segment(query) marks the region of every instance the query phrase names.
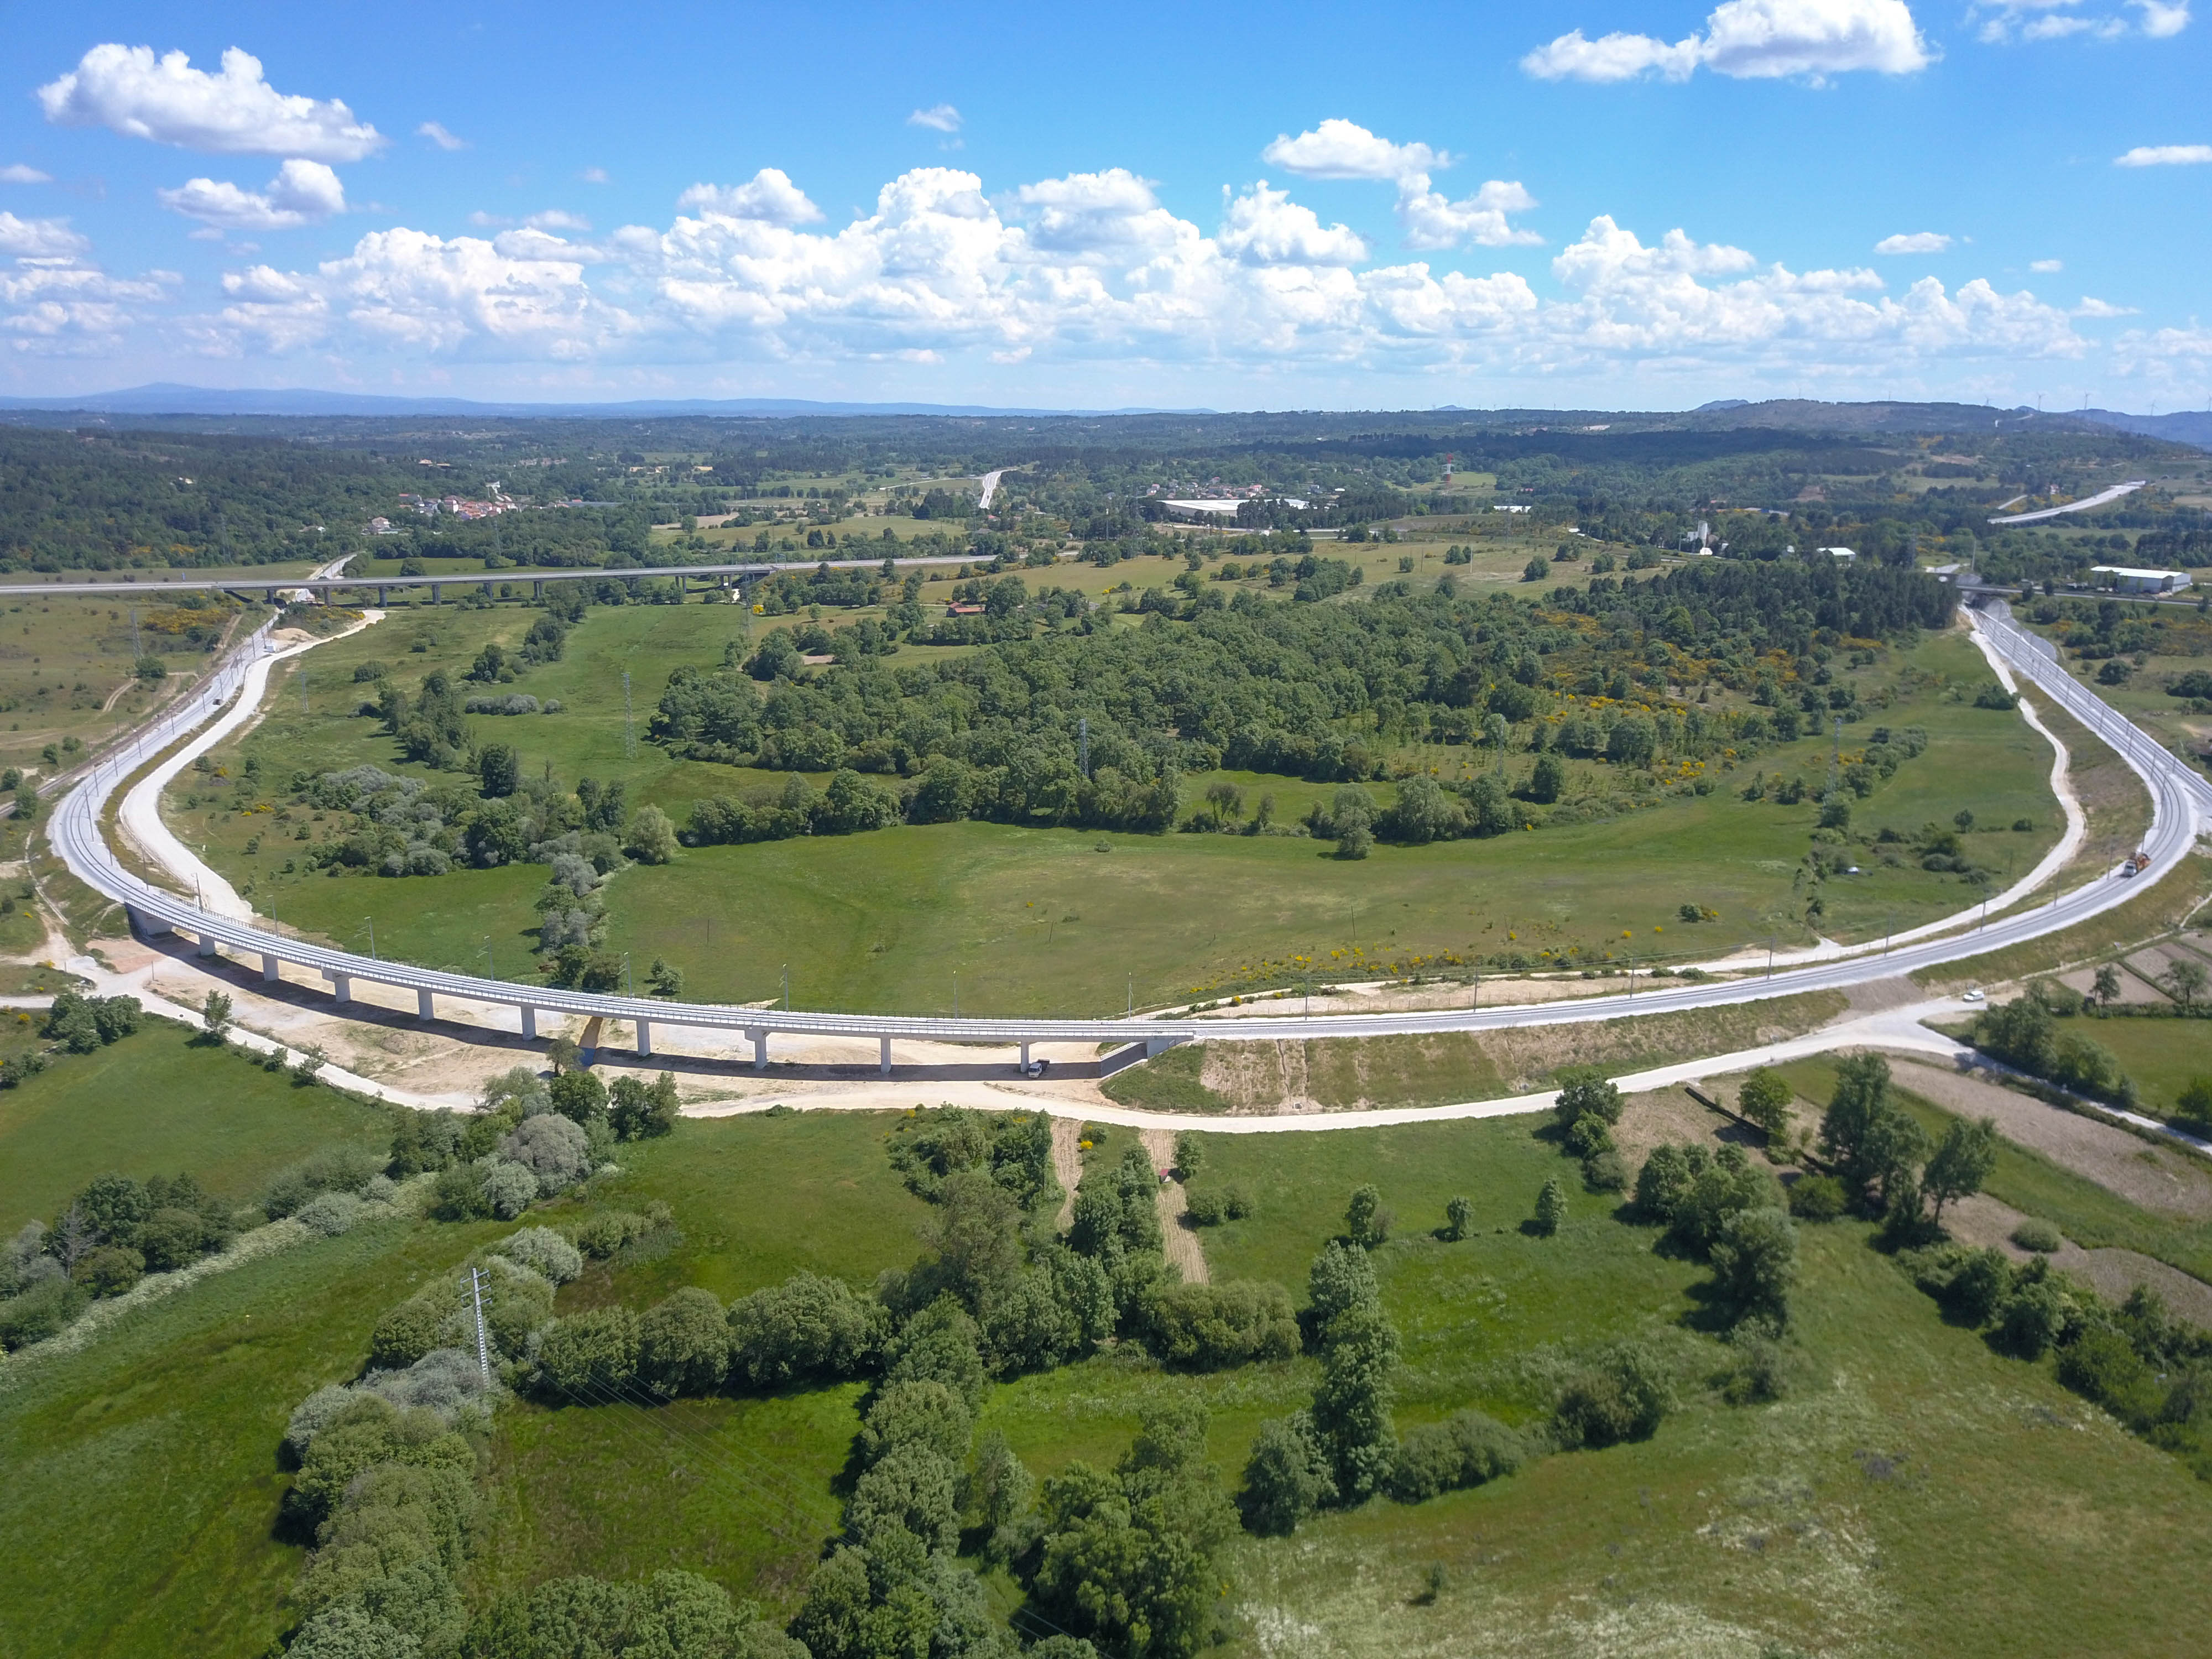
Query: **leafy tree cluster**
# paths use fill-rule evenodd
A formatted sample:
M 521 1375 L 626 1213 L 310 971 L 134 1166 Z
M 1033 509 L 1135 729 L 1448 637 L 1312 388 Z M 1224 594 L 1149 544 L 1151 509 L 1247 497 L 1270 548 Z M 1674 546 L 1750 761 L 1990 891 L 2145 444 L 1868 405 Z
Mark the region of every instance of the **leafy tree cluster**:
M 2197 1327 L 2172 1319 L 2155 1290 L 2139 1285 L 2118 1307 L 2051 1266 L 2043 1255 L 2015 1267 L 2000 1250 L 1943 1243 L 1900 1253 L 1899 1263 L 1955 1322 L 1984 1332 L 1993 1348 L 2032 1361 L 2056 1350 L 2058 1380 L 2106 1409 L 2136 1432 L 2187 1462 L 2203 1478 L 2212 1479 L 2212 1339 Z
M 680 1103 L 672 1073 L 662 1073 L 650 1085 L 631 1078 L 617 1079 L 611 1091 L 590 1071 L 568 1071 L 548 1080 L 519 1066 L 488 1082 L 477 1113 L 400 1109 L 389 1164 L 396 1175 L 437 1171 L 430 1201 L 431 1213 L 447 1219 L 513 1218 L 539 1200 L 568 1191 L 609 1159 L 617 1143 L 666 1135 L 676 1125 Z
M 2038 986 L 2007 1004 L 1987 1006 L 1975 1018 L 1969 1039 L 1976 1048 L 2009 1066 L 2070 1091 L 2131 1108 L 2136 1102 L 2136 1088 L 2109 1049 L 2077 1030 L 2064 1030 L 2047 996 Z
M 1697 671 L 1777 698 L 1778 636 L 1814 650 L 1824 606 L 1847 627 L 1893 631 L 1941 618 L 1947 602 L 1935 583 L 1924 605 L 1910 573 L 1759 569 L 1738 574 L 1686 570 L 1607 599 L 1602 631 L 1500 596 L 1477 604 L 1403 595 L 1355 607 L 1243 605 L 1180 628 L 1049 632 L 951 662 L 892 668 L 860 653 L 816 674 L 780 632 L 739 666 L 676 668 L 652 720 L 651 736 L 674 753 L 736 764 L 834 774 L 835 802 L 817 802 L 792 786 L 701 803 L 686 833 L 698 845 L 963 818 L 1158 830 L 1173 823 L 1179 772 L 1231 766 L 1354 781 L 1383 773 L 1382 744 L 1395 737 L 1453 736 L 1538 755 L 1525 796 L 1556 801 L 1565 775 L 1546 751 L 1605 756 L 1628 767 L 1750 751 L 1799 734 L 1794 709 L 1622 708 L 1620 700 L 1661 687 L 1698 651 Z M 1358 857 L 1362 832 L 1413 842 L 1509 832 L 1533 820 L 1501 777 L 1488 773 L 1452 788 L 1413 777 L 1388 815 L 1349 796 L 1313 825 L 1333 836 L 1342 817 Z M 1912 750 L 1885 732 L 1860 761 L 1868 789 Z M 862 773 L 896 773 L 905 779 L 896 795 L 866 789 Z M 1559 702 L 1586 692 L 1611 700 L 1602 709 Z M 1078 726 L 1086 726 L 1090 775 L 1079 769 Z
M 1634 1199 L 1638 1215 L 1665 1226 L 1670 1244 L 1713 1266 L 1715 1300 L 1733 1324 L 1753 1320 L 1776 1332 L 1788 1322 L 1790 1295 L 1798 1270 L 1796 1231 L 1774 1179 L 1731 1145 L 1711 1155 L 1703 1146 L 1668 1144 L 1655 1147 L 1638 1172 Z
M 1399 1351 L 1398 1335 L 1382 1307 L 1373 1265 L 1364 1247 L 1340 1241 L 1328 1244 L 1310 1268 L 1309 1325 L 1322 1359 L 1322 1376 L 1310 1407 L 1262 1425 L 1245 1471 L 1245 1520 L 1253 1531 L 1287 1532 L 1316 1510 L 1338 1504 L 1358 1504 L 1386 1487 L 1397 1448 L 1391 1413 Z
M 1562 1151 L 1582 1160 L 1585 1183 L 1593 1192 L 1619 1191 L 1626 1186 L 1626 1170 L 1612 1134 L 1626 1107 L 1620 1091 L 1595 1067 L 1567 1067 L 1557 1074 L 1561 1086 L 1553 1109 Z
M 186 1173 L 141 1181 L 112 1174 L 97 1177 L 71 1198 L 51 1223 L 29 1222 L 9 1241 L 0 1259 L 0 1350 L 11 1350 L 52 1334 L 68 1323 L 89 1298 L 122 1294 L 149 1272 L 173 1272 L 226 1246 L 235 1232 L 236 1218 Z

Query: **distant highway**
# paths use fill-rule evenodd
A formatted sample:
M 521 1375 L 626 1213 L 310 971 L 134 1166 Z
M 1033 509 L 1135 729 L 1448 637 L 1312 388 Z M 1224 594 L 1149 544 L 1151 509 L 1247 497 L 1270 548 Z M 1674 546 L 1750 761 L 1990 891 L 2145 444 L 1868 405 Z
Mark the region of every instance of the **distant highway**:
M 2114 485 L 2090 497 L 2058 506 L 2017 514 L 1990 518 L 1986 521 L 1994 526 L 2012 526 L 2035 522 L 2068 514 L 2087 511 L 2108 504 L 2146 486 L 2148 480 L 2136 480 Z
M 755 580 L 777 573 L 821 568 L 878 569 L 885 560 L 877 556 L 644 567 L 533 568 L 491 571 L 428 572 L 422 576 L 371 575 L 344 577 L 316 573 L 306 577 L 241 578 L 228 576 L 164 577 L 146 581 L 74 580 L 0 584 L 0 598 L 111 597 L 152 598 L 171 592 L 309 592 L 325 595 L 343 591 L 432 589 L 435 597 L 446 587 L 528 582 L 539 590 L 546 581 L 710 577 Z M 951 555 L 890 558 L 896 568 L 956 566 L 975 562 L 974 556 Z
M 886 1070 L 893 1039 L 1021 1046 L 1024 1064 L 1031 1042 L 1143 1042 L 1150 1054 L 1189 1040 L 1308 1040 L 1560 1024 L 1747 1003 L 1809 991 L 1841 988 L 1954 962 L 2060 931 L 2117 906 L 2171 872 L 2192 848 L 2202 821 L 2212 817 L 2212 787 L 2063 671 L 2044 644 L 2011 624 L 2000 604 L 1972 618 L 2008 661 L 2110 744 L 2150 790 L 2154 818 L 2142 844 L 2151 863 L 2132 880 L 2108 873 L 2045 903 L 2000 915 L 1977 927 L 1962 916 L 1960 932 L 1887 951 L 1787 969 L 1765 977 L 1689 983 L 1645 980 L 1642 991 L 1545 1004 L 1350 1015 L 1255 1017 L 1226 1022 L 1082 1018 L 956 1018 L 929 1014 L 847 1013 L 684 1003 L 518 983 L 368 957 L 279 934 L 210 912 L 124 869 L 102 836 L 100 822 L 108 797 L 142 762 L 212 720 L 198 743 L 212 742 L 252 718 L 276 658 L 313 647 L 270 654 L 266 627 L 192 695 L 125 749 L 101 757 L 62 798 L 48 833 L 75 876 L 126 907 L 134 927 L 145 933 L 181 931 L 194 937 L 204 957 L 225 950 L 258 962 L 267 980 L 289 963 L 321 973 L 343 1004 L 356 981 L 414 990 L 420 1018 L 432 1018 L 438 995 L 515 1008 L 522 1036 L 534 1039 L 538 1012 L 632 1023 L 639 1055 L 650 1055 L 655 1027 L 738 1030 L 752 1042 L 756 1066 L 765 1066 L 771 1034 L 878 1038 Z

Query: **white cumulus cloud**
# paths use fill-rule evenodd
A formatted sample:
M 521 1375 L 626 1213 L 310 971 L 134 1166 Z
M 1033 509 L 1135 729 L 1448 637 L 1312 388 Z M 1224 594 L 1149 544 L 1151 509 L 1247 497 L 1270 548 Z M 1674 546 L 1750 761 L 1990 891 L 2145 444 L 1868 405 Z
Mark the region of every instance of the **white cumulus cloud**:
M 738 219 L 747 219 L 787 226 L 818 222 L 824 216 L 821 210 L 780 168 L 764 167 L 745 184 L 731 187 L 703 183 L 692 185 L 678 198 L 678 210 L 696 210 Z
M 590 231 L 590 222 L 580 216 L 562 210 L 554 209 L 541 211 L 527 216 L 523 222 L 528 229 L 541 231 Z
M 89 250 L 89 241 L 70 228 L 66 220 L 56 218 L 22 219 L 10 212 L 0 211 L 0 255 L 42 259 L 73 258 Z
M 1333 117 L 1294 138 L 1281 134 L 1261 151 L 1262 160 L 1300 176 L 1328 179 L 1396 180 L 1449 167 L 1451 157 L 1423 143 L 1396 144 L 1349 120 Z
M 1524 56 L 1522 71 L 1540 79 L 1620 82 L 1653 74 L 1672 80 L 1685 80 L 1699 66 L 1736 78 L 1806 77 L 1817 80 L 1850 71 L 1905 75 L 1923 69 L 1934 57 L 1904 0 L 1726 0 L 1708 16 L 1705 31 L 1671 43 L 1653 36 L 1617 32 L 1590 40 L 1578 28 Z
M 0 167 L 0 183 L 20 185 L 40 185 L 52 182 L 52 175 L 23 163 L 13 163 Z
M 156 195 L 164 208 L 224 230 L 262 231 L 297 228 L 321 222 L 346 210 L 342 181 L 330 167 L 319 161 L 295 158 L 286 160 L 263 191 L 249 191 L 233 183 L 203 177 L 192 179 L 179 188 L 157 190 Z
M 1875 245 L 1874 252 L 1882 255 L 1932 254 L 1942 252 L 1950 247 L 1953 239 L 1946 234 L 1923 231 L 1915 233 L 1900 233 L 1886 237 Z
M 2154 39 L 2171 38 L 2185 30 L 2191 19 L 2187 0 L 2126 0 L 2125 7 L 2085 5 L 2084 0 L 1980 0 L 1968 8 L 1968 17 L 1981 19 L 1977 37 L 1985 44 L 2001 45 L 2063 40 L 2076 37 L 2110 41 L 2137 34 Z
M 1507 215 L 1534 209 L 1537 200 L 1517 181 L 1489 180 L 1471 196 L 1454 202 L 1431 188 L 1426 174 L 1416 174 L 1403 181 L 1395 210 L 1409 246 L 1425 249 L 1455 247 L 1468 242 L 1485 246 L 1540 245 L 1544 239 L 1535 232 L 1510 225 Z
M 453 133 L 441 124 L 434 120 L 427 120 L 419 125 L 416 131 L 417 136 L 426 138 L 441 149 L 450 152 L 467 148 L 467 142 Z
M 1535 200 L 1519 182 L 1489 180 L 1467 198 L 1453 201 L 1431 187 L 1431 171 L 1451 166 L 1455 158 L 1423 143 L 1396 143 L 1346 118 L 1331 118 L 1294 138 L 1281 134 L 1262 151 L 1262 159 L 1309 179 L 1389 181 L 1398 185 L 1396 212 L 1408 246 L 1423 249 L 1452 248 L 1468 242 L 1492 246 L 1540 244 L 1541 236 L 1510 225 L 1506 216 L 1535 207 Z
M 1218 240 L 1221 248 L 1233 258 L 1255 265 L 1348 265 L 1362 262 L 1368 256 L 1364 240 L 1341 223 L 1324 227 L 1311 210 L 1290 200 L 1287 192 L 1276 191 L 1261 179 L 1250 192 L 1229 203 Z
M 105 126 L 125 136 L 208 152 L 300 157 L 327 163 L 357 161 L 383 148 L 387 141 L 372 125 L 356 121 L 344 102 L 280 94 L 267 83 L 260 60 L 234 46 L 224 52 L 219 76 L 192 68 L 185 53 L 173 51 L 157 59 L 151 48 L 103 43 L 88 50 L 76 67 L 37 91 L 48 121 L 64 125 Z
M 2114 165 L 2129 167 L 2212 164 L 2212 143 L 2136 146 L 2114 159 Z
M 0 255 L 13 262 L 0 267 L 0 341 L 19 354 L 91 356 L 114 350 L 139 316 L 134 306 L 164 300 L 177 279 L 173 273 L 154 272 L 136 279 L 112 276 L 91 260 L 89 241 L 60 219 L 27 219 L 0 210 Z
M 258 264 L 230 275 L 222 314 L 199 320 L 210 350 L 326 351 L 459 362 L 823 365 L 860 362 L 1198 365 L 1265 374 L 1322 369 L 1515 374 L 1565 373 L 1717 374 L 1739 379 L 1921 375 L 1942 362 L 2079 356 L 2086 348 L 2065 312 L 1977 280 L 1953 290 L 1929 278 L 1894 296 L 1871 270 L 1796 270 L 1674 229 L 1652 242 L 1602 216 L 1552 261 L 1549 296 L 1518 274 L 1440 271 L 1420 261 L 1366 267 L 1361 240 L 1263 183 L 1229 199 L 1212 233 L 1162 207 L 1151 182 L 1123 168 L 1034 180 L 992 198 L 973 172 L 923 167 L 886 182 L 871 211 L 834 231 L 737 215 L 696 199 L 665 228 L 628 225 L 585 247 L 540 229 L 512 228 L 489 240 L 394 229 L 363 236 L 350 255 L 298 271 Z
M 963 118 L 957 109 L 949 103 L 942 103 L 926 108 L 916 108 L 907 117 L 907 124 L 949 134 L 959 131 L 963 125 Z
M 2085 296 L 2072 314 L 2080 317 L 2090 319 L 2106 319 L 2140 314 L 2139 308 L 2119 307 L 2091 296 Z
M 2057 258 L 2030 260 L 2029 270 L 2033 272 L 2042 274 L 2050 274 L 2060 272 L 2064 269 L 2063 260 Z

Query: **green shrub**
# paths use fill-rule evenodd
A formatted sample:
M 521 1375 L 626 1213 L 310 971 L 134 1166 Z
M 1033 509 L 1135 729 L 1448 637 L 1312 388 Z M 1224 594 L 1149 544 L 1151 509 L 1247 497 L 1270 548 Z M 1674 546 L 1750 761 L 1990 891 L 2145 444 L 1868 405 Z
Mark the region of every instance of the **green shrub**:
M 1304 1411 L 1263 1424 L 1255 1440 L 1244 1472 L 1243 1505 L 1246 1528 L 1262 1535 L 1285 1534 L 1294 1531 L 1297 1522 L 1337 1498 L 1337 1489 L 1327 1455 L 1315 1431 L 1310 1414 Z
M 887 1334 L 888 1317 L 881 1304 L 853 1291 L 841 1281 L 803 1271 L 778 1285 L 757 1291 L 732 1304 L 727 1318 L 732 1341 L 731 1371 L 755 1388 L 773 1388 L 799 1380 L 834 1380 L 857 1375 L 873 1365 Z
M 888 1383 L 877 1395 L 862 1425 L 859 1445 L 863 1460 L 872 1465 L 902 1446 L 917 1446 L 928 1449 L 955 1468 L 965 1462 L 975 1421 L 963 1397 L 944 1384 L 932 1380 Z
M 599 1260 L 606 1260 L 647 1235 L 653 1229 L 649 1218 L 633 1211 L 605 1211 L 590 1218 L 578 1227 L 574 1236 L 576 1247 L 583 1255 Z
M 2046 1255 L 2057 1252 L 2064 1243 L 2063 1236 L 2055 1225 L 2044 1218 L 2031 1217 L 2023 1219 L 2010 1233 L 2011 1242 L 2022 1249 Z
M 1556 1233 L 1565 1213 L 1565 1203 L 1564 1190 L 1556 1178 L 1547 1178 L 1540 1190 L 1536 1201 L 1533 1225 L 1536 1234 L 1547 1237 Z
M 75 1319 L 90 1297 L 83 1288 L 65 1277 L 57 1276 L 40 1279 L 16 1295 L 0 1301 L 0 1350 L 10 1352 L 56 1334 Z
M 72 1277 L 95 1297 L 109 1297 L 123 1294 L 139 1282 L 145 1270 L 145 1259 L 137 1249 L 118 1245 L 104 1245 L 93 1249 L 78 1261 Z
M 1217 1225 L 1224 1220 L 1225 1212 L 1223 1194 L 1214 1191 L 1186 1189 L 1184 1214 L 1191 1225 L 1203 1227 Z
M 1642 1344 L 1628 1341 L 1608 1351 L 1571 1377 L 1559 1392 L 1553 1416 L 1554 1438 L 1562 1448 L 1601 1447 L 1628 1440 L 1650 1437 L 1674 1405 L 1670 1381 L 1657 1353 Z
M 556 1322 L 546 1333 L 539 1353 L 539 1377 L 550 1391 L 584 1404 L 593 1404 L 627 1392 L 636 1383 L 640 1352 L 640 1321 L 629 1309 L 611 1307 L 580 1313 Z
M 1593 1193 L 1616 1193 L 1625 1190 L 1629 1183 L 1626 1163 L 1618 1151 L 1608 1148 L 1586 1158 L 1583 1164 L 1583 1177 L 1586 1187 Z
M 652 1393 L 665 1397 L 710 1393 L 720 1387 L 727 1367 L 730 1346 L 729 1330 L 723 1306 L 711 1292 L 698 1287 L 684 1287 L 647 1310 L 640 1320 L 636 1370 L 639 1381 Z
M 1389 1492 L 1401 1502 L 1418 1503 L 1450 1491 L 1479 1485 L 1516 1471 L 1528 1458 L 1528 1449 L 1519 1434 L 1477 1410 L 1458 1411 L 1442 1421 L 1414 1429 L 1403 1438 L 1392 1465 Z
M 1802 1220 L 1817 1223 L 1832 1221 L 1843 1214 L 1848 1198 L 1842 1183 L 1830 1176 L 1802 1176 L 1787 1189 L 1790 1213 Z
M 1261 1360 L 1290 1358 L 1297 1353 L 1301 1338 L 1287 1292 L 1279 1285 L 1255 1281 L 1231 1281 L 1221 1284 L 1158 1285 L 1148 1297 L 1144 1311 L 1150 1346 L 1164 1363 L 1200 1370 L 1218 1370 Z

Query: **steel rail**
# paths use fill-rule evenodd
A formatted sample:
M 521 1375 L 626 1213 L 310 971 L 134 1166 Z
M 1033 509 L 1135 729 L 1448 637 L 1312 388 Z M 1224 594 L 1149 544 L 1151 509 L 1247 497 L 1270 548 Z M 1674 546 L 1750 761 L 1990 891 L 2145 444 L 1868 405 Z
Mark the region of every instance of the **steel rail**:
M 2154 817 L 2142 846 L 2150 865 L 2131 879 L 2107 874 L 2042 903 L 1908 946 L 1782 970 L 1759 978 L 1669 983 L 1638 991 L 1532 1005 L 1316 1016 L 1258 1016 L 1230 1019 L 987 1018 L 838 1012 L 693 1003 L 521 984 L 356 955 L 214 915 L 123 868 L 100 831 L 101 811 L 114 789 L 141 764 L 209 719 L 245 687 L 265 684 L 269 628 L 259 630 L 185 705 L 171 710 L 125 750 L 102 757 L 60 801 L 48 830 L 56 848 L 77 878 L 125 906 L 142 933 L 182 932 L 194 937 L 204 957 L 224 949 L 259 959 L 265 979 L 287 963 L 323 974 L 343 1003 L 356 981 L 414 990 L 421 1018 L 432 1018 L 438 996 L 517 1008 L 524 1036 L 533 1037 L 538 1012 L 632 1023 L 640 1054 L 649 1054 L 653 1027 L 739 1031 L 753 1041 L 755 1065 L 765 1065 L 769 1034 L 878 1039 L 886 1068 L 892 1039 L 1023 1047 L 1037 1042 L 1144 1042 L 1152 1054 L 1188 1040 L 1303 1040 L 1505 1029 L 1705 1009 L 1850 986 L 1959 961 L 2066 929 L 2122 903 L 2175 867 L 2194 846 L 2200 817 L 2212 814 L 2212 790 L 2167 751 L 2069 678 L 2045 647 L 1992 611 L 1974 617 L 2005 659 L 2113 747 L 2150 790 Z

